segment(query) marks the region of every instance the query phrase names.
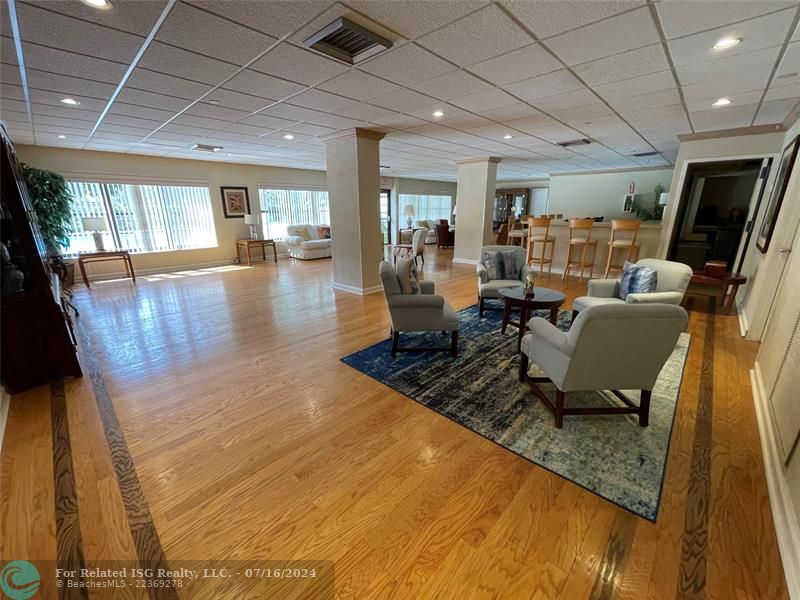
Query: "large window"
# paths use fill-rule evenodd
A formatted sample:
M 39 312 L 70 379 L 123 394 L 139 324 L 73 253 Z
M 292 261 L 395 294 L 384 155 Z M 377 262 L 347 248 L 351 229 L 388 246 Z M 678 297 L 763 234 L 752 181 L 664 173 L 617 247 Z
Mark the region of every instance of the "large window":
M 266 237 L 272 239 L 284 239 L 287 235 L 287 226 L 297 224 L 330 225 L 330 213 L 328 195 L 327 191 L 315 190 L 283 189 L 268 188 L 264 187 L 259 189 L 260 208 L 262 212 L 262 221 Z
M 406 205 L 412 205 L 414 208 L 414 220 L 429 220 L 452 219 L 451 196 L 447 195 L 437 195 L 403 194 L 399 194 L 399 209 L 403 215 Z
M 121 248 L 137 253 L 170 251 L 187 249 L 217 247 L 217 242 L 208 187 L 198 186 L 67 182 L 74 199 L 72 206 L 72 229 L 70 233 L 70 245 L 64 253 L 69 255 L 94 250 L 95 246 L 91 231 L 84 230 L 82 218 L 102 218 L 105 222 L 105 229 L 102 233 L 106 249 Z

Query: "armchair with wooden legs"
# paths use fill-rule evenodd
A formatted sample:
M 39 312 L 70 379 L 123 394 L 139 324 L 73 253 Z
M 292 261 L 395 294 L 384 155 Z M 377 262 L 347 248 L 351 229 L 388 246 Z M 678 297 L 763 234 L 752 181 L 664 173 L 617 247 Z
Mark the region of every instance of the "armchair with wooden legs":
M 527 324 L 532 333 L 525 334 L 521 346 L 519 380 L 529 384 L 535 394 L 554 415 L 556 428 L 562 428 L 564 415 L 637 414 L 640 427 L 648 426 L 651 393 L 661 370 L 674 349 L 680 334 L 685 327 L 688 319 L 686 311 L 680 306 L 664 304 L 609 304 L 589 307 L 579 313 L 568 332 L 562 331 L 543 318 L 535 317 Z M 565 397 L 569 392 L 610 390 L 621 402 L 623 406 L 565 407 Z M 639 406 L 619 390 L 641 389 Z M 538 385 L 543 383 L 552 383 L 555 387 L 555 399 L 551 400 Z M 528 372 L 529 362 L 533 362 L 544 372 L 544 376 L 531 377 Z

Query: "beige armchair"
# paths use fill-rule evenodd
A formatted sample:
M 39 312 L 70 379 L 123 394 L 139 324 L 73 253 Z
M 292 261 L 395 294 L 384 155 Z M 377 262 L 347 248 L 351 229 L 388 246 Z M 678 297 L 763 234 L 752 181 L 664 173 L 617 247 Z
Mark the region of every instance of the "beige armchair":
M 410 244 L 396 244 L 392 246 L 392 254 L 395 265 L 398 258 L 413 258 L 416 266 L 418 255 L 422 260 L 424 266 L 424 248 L 429 230 L 425 228 L 420 228 L 413 232 L 412 240 Z
M 554 414 L 556 428 L 562 428 L 564 415 L 617 414 L 638 414 L 640 426 L 648 426 L 651 393 L 660 372 L 675 347 L 677 341 L 688 320 L 686 311 L 682 307 L 668 304 L 627 304 L 623 302 L 589 307 L 579 313 L 568 332 L 563 332 L 544 319 L 535 316 L 527 325 L 532 332 L 525 335 L 521 345 L 519 380 L 528 382 L 534 392 Z M 567 409 L 564 405 L 566 392 L 609 390 L 626 405 Z M 556 386 L 555 402 L 551 401 L 536 384 L 550 382 Z M 641 393 L 639 406 L 621 393 L 620 389 L 640 389 Z M 532 377 L 528 374 L 529 360 L 535 363 L 544 373 L 545 377 Z
M 455 310 L 440 296 L 434 294 L 434 283 L 430 281 L 419 281 L 420 294 L 403 294 L 396 270 L 387 262 L 383 260 L 378 268 L 391 319 L 392 346 L 391 356 L 395 356 L 397 352 L 428 351 L 449 351 L 454 358 L 458 355 L 459 319 Z M 444 347 L 421 348 L 423 347 L 399 348 L 400 332 L 418 332 L 420 331 L 450 332 L 450 346 Z
M 526 275 L 530 272 L 535 272 L 535 269 L 525 264 L 526 258 L 526 249 L 518 246 L 498 245 L 482 246 L 481 253 L 481 261 L 477 266 L 479 315 L 483 317 L 485 299 L 500 299 L 499 290 L 504 288 L 517 287 L 524 287 Z M 491 251 L 513 252 L 518 263 L 521 266 L 518 279 L 491 279 L 486 263 L 486 253 Z
M 651 293 L 636 293 L 628 294 L 625 300 L 619 298 L 620 281 L 616 279 L 593 279 L 588 281 L 588 295 L 577 298 L 573 301 L 573 314 L 592 306 L 607 304 L 625 304 L 660 303 L 677 305 L 681 303 L 692 276 L 692 269 L 687 265 L 676 262 L 657 259 L 641 259 L 635 264 L 653 269 L 657 272 L 656 291 Z

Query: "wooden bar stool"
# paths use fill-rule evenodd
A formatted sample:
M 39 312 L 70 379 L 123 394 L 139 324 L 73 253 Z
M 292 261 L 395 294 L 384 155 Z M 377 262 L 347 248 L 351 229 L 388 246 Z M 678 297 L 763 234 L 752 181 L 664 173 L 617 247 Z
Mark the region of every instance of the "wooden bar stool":
M 594 264 L 596 256 L 597 240 L 591 239 L 594 219 L 569 219 L 569 243 L 568 254 L 562 280 L 568 276 L 569 272 L 572 267 L 580 267 L 580 279 L 583 280 L 585 267 L 589 266 L 589 278 L 592 277 Z
M 540 265 L 540 274 L 544 273 L 544 265 L 548 264 L 548 274 L 552 274 L 552 262 L 554 253 L 555 241 L 555 237 L 549 235 L 549 229 L 551 221 L 550 217 L 528 217 L 528 234 L 526 264 L 537 263 Z M 537 244 L 541 245 L 541 253 L 537 256 L 535 252 L 535 247 Z M 549 257 L 547 253 L 548 244 L 550 248 Z
M 636 242 L 638 231 L 642 222 L 635 219 L 613 219 L 612 224 L 608 255 L 604 278 L 608 278 L 609 271 L 622 271 L 625 261 L 634 261 L 638 259 L 639 251 L 639 246 Z M 614 250 L 622 250 L 623 261 L 617 263 L 613 262 L 614 254 Z

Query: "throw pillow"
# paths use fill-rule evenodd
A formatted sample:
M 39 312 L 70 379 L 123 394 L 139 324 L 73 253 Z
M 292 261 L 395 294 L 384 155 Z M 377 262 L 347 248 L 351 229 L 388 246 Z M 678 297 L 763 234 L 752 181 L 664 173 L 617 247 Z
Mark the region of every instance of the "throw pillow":
M 304 241 L 309 241 L 312 239 L 307 227 L 300 227 L 302 228 L 298 228 L 297 235 L 303 238 Z
M 400 286 L 403 294 L 418 294 L 420 290 L 416 267 L 414 263 L 413 259 L 399 258 L 397 260 L 396 271 Z
M 647 267 L 642 267 L 626 261 L 623 268 L 623 273 L 619 288 L 619 297 L 623 300 L 627 299 L 628 294 L 635 293 L 651 293 L 656 291 L 657 285 L 657 271 Z
M 490 280 L 519 280 L 522 266 L 523 259 L 518 258 L 519 253 L 513 250 L 504 250 L 500 251 L 483 251 L 482 262 L 486 268 Z
M 331 239 L 331 236 L 330 227 L 324 226 L 319 226 L 321 227 L 317 227 L 317 228 L 319 239 Z

